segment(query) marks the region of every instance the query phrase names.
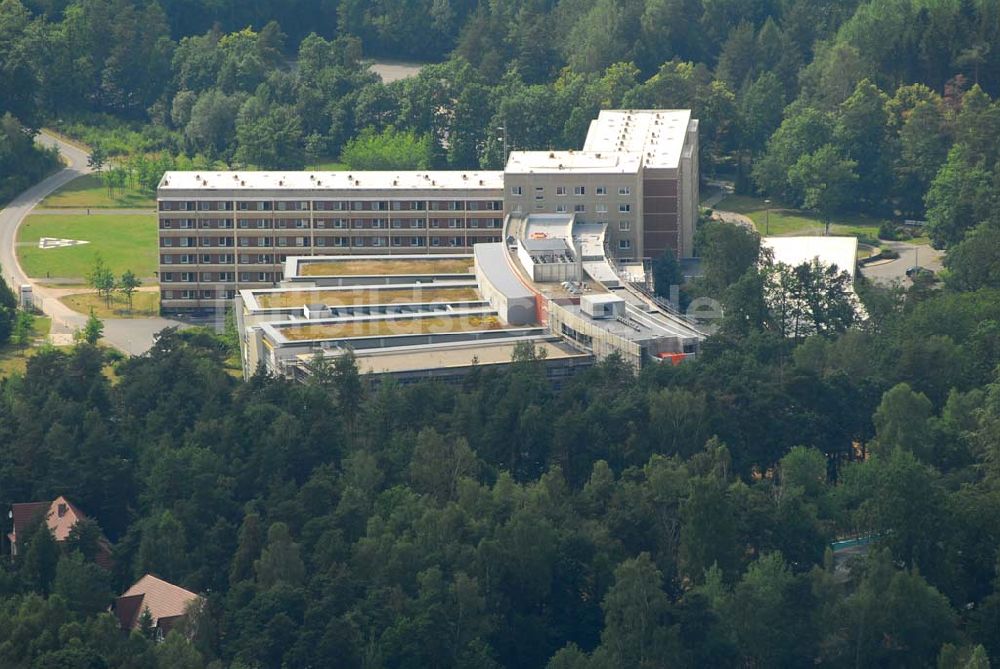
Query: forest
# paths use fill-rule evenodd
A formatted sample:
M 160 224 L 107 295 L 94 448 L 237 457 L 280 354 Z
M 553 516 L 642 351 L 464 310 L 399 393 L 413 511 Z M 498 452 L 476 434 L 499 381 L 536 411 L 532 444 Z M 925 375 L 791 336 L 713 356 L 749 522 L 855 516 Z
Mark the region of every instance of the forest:
M 842 324 L 809 337 L 785 337 L 765 308 L 754 232 L 712 223 L 702 233 L 715 236 L 704 281 L 724 284 L 727 317 L 696 360 L 677 366 L 653 366 L 639 373 L 612 357 L 554 391 L 531 351 L 504 371 L 476 370 L 462 385 L 373 383 L 359 375 L 350 356 L 319 366 L 307 385 L 259 375 L 244 383 L 226 373 L 227 340 L 210 332 L 165 330 L 147 355 L 120 360 L 86 342 L 33 355 L 25 372 L 0 384 L 0 504 L 67 497 L 92 518 L 59 545 L 41 522 L 26 532 L 18 560 L 0 560 L 0 666 L 13 667 L 519 667 L 892 666 L 985 667 L 1000 660 L 1000 376 L 1000 291 L 994 286 L 859 287 L 870 317 L 861 325 Z M 205 595 L 184 625 L 158 644 L 139 631 L 124 636 L 106 611 L 112 597 L 147 572 Z M 869 541 L 866 557 L 835 556 L 829 544 L 845 537 Z M 110 572 L 90 561 L 102 532 L 114 545 Z M 977 272 L 977 255 L 949 258 L 956 275 Z
M 17 668 L 490 667 L 904 667 L 977 668 L 1000 664 L 1000 107 L 1000 4 L 995 0 L 520 0 L 505 3 L 446 0 L 256 0 L 0 0 L 0 200 L 54 169 L 55 157 L 31 146 L 36 130 L 49 126 L 87 142 L 120 170 L 134 164 L 148 190 L 163 169 L 222 167 L 294 169 L 341 160 L 353 168 L 501 168 L 503 140 L 513 149 L 577 148 L 599 108 L 690 107 L 701 122 L 701 175 L 732 177 L 738 189 L 827 215 L 847 211 L 926 220 L 933 244 L 949 249 L 940 285 L 857 286 L 867 317 L 858 323 L 828 313 L 809 336 L 788 332 L 768 303 L 756 234 L 710 222 L 697 235 L 705 275 L 685 291 L 721 298 L 726 318 L 693 362 L 634 371 L 613 357 L 554 390 L 529 352 L 504 372 L 478 370 L 460 386 L 371 384 L 346 357 L 302 386 L 259 374 L 245 383 L 225 371 L 233 341 L 204 331 L 164 331 L 148 354 L 123 360 L 87 342 L 33 355 L 25 373 L 0 380 L 0 507 L 64 495 L 93 519 L 58 545 L 41 523 L 29 529 L 18 560 L 0 559 L 0 666 Z M 113 598 L 146 572 L 205 595 L 183 626 L 158 643 L 140 631 L 124 636 L 106 611 Z M 370 57 L 431 61 L 418 76 L 384 85 L 367 66 Z M 831 550 L 832 541 L 866 541 L 866 555 L 849 561 Z M 110 572 L 91 561 L 102 532 L 114 547 Z M 12 323 L 12 297 L 0 291 L 0 317 Z

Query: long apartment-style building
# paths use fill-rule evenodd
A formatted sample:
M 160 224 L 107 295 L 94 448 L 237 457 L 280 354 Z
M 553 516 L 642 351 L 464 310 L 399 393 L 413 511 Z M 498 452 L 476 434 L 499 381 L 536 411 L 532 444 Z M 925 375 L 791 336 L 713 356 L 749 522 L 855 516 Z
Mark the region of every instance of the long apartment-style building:
M 469 253 L 477 242 L 500 242 L 506 215 L 574 213 L 578 222 L 607 224 L 609 253 L 620 260 L 640 262 L 670 251 L 683 258 L 691 255 L 698 200 L 698 122 L 686 111 L 648 110 L 640 111 L 603 111 L 592 123 L 582 151 L 513 151 L 504 171 L 310 172 L 167 172 L 158 187 L 160 309 L 170 313 L 207 311 L 227 307 L 240 289 L 269 288 L 282 279 L 282 265 L 289 256 L 364 254 Z

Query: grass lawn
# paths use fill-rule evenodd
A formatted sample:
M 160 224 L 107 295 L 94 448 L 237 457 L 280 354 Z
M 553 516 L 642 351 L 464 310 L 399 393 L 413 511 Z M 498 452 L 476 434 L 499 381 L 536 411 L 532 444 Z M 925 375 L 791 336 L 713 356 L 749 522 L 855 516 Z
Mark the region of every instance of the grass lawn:
M 134 292 L 132 312 L 128 311 L 125 297 L 117 294 L 112 296 L 111 307 L 107 306 L 103 298 L 93 292 L 68 295 L 59 299 L 67 306 L 81 314 L 89 314 L 92 308 L 98 318 L 141 318 L 158 315 L 159 311 L 159 291 L 154 291 Z
M 746 196 L 732 195 L 719 202 L 716 208 L 720 210 L 737 212 L 748 216 L 754 223 L 760 233 L 778 236 L 785 235 L 823 235 L 825 227 L 822 221 L 814 214 L 800 210 L 785 207 L 773 202 L 769 211 L 763 199 Z M 830 227 L 830 234 L 841 236 L 852 236 L 874 240 L 878 239 L 878 230 L 882 220 L 859 214 L 838 216 L 834 217 Z
M 461 316 L 438 316 L 418 318 L 388 318 L 380 320 L 360 321 L 332 324 L 318 324 L 287 326 L 279 328 L 279 332 L 291 341 L 396 335 L 458 332 L 500 329 L 501 323 L 496 317 L 489 315 L 463 315 Z
M 428 255 L 426 258 L 394 259 L 366 259 L 362 256 L 357 259 L 329 261 L 303 262 L 299 264 L 299 272 L 303 276 L 381 275 L 432 274 L 460 274 L 471 273 L 472 259 L 437 258 Z
M 428 285 L 416 288 L 375 290 L 368 288 L 361 288 L 354 290 L 288 291 L 276 293 L 256 293 L 259 305 L 263 308 L 281 308 L 298 307 L 310 304 L 325 304 L 329 306 L 344 306 L 368 304 L 390 304 L 422 302 L 478 301 L 481 299 L 476 289 L 472 287 L 451 288 Z
M 13 343 L 9 342 L 0 348 L 0 379 L 15 373 L 24 374 L 28 358 L 36 352 L 37 348 L 30 347 L 22 351 Z M 33 324 L 34 336 L 37 342 L 44 339 L 48 334 L 51 328 L 51 319 L 48 317 L 36 316 Z
M 103 185 L 99 176 L 95 174 L 88 174 L 73 180 L 45 198 L 40 205 L 41 208 L 147 208 L 151 210 L 155 208 L 155 198 L 147 194 L 136 191 L 127 190 L 123 193 L 115 192 L 115 196 L 109 196 L 107 188 Z
M 85 278 L 92 268 L 98 252 L 115 275 L 120 276 L 125 270 L 131 270 L 147 284 L 151 283 L 158 266 L 156 216 L 152 212 L 147 215 L 31 215 L 20 228 L 17 251 L 21 265 L 29 276 L 37 278 Z M 42 237 L 60 238 L 90 241 L 85 245 L 45 249 L 38 248 L 38 240 Z

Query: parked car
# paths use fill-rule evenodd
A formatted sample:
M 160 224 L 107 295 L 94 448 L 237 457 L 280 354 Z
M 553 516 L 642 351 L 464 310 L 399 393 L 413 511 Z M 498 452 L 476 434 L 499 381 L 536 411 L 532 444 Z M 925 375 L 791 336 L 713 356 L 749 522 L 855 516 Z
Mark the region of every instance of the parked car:
M 935 276 L 934 271 L 924 267 L 915 265 L 907 269 L 905 273 L 907 277 L 914 279 L 918 277 L 922 277 L 931 278 Z

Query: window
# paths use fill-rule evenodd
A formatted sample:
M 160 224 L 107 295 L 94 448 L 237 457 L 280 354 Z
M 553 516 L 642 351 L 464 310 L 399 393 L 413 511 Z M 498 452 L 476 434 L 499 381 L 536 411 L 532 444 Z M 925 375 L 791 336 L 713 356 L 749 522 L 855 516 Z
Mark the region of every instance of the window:
M 585 195 L 586 190 L 584 186 L 575 186 L 574 189 L 574 195 L 580 196 Z
M 623 232 L 630 231 L 631 227 L 630 225 L 630 221 L 626 220 L 619 221 L 619 230 Z
M 559 196 L 565 196 L 567 193 L 567 188 L 564 186 L 557 186 L 556 189 L 556 195 Z
M 620 203 L 619 206 L 618 211 L 621 213 L 629 213 L 631 210 L 631 205 L 626 203 Z
M 619 249 L 626 250 L 631 248 L 631 240 L 627 239 L 619 239 Z
M 521 186 L 512 186 L 511 189 L 511 195 L 514 196 L 521 196 L 523 195 L 523 191 Z
M 605 204 L 597 204 L 594 210 L 598 213 L 607 213 L 608 209 L 607 205 Z
M 574 212 L 578 213 L 582 213 L 586 212 L 586 205 L 584 204 L 575 204 L 574 207 Z
M 401 238 L 397 236 L 392 237 L 392 245 L 395 246 L 401 246 Z
M 418 228 L 422 227 L 421 221 L 418 219 L 412 219 L 410 223 L 410 227 L 413 228 Z
M 619 186 L 618 190 L 618 194 L 621 195 L 629 195 L 630 193 L 630 187 L 628 186 Z
M 436 237 L 433 237 L 431 241 L 431 245 L 436 247 L 441 245 L 440 244 L 440 238 Z
M 470 219 L 468 225 L 469 228 L 477 228 L 479 227 L 479 223 L 478 219 Z
M 259 271 L 257 280 L 261 282 L 263 282 L 267 280 L 267 276 L 265 272 L 260 272 Z
M 318 247 L 324 247 L 326 244 L 326 238 L 324 237 L 318 237 L 315 241 L 315 245 Z
M 238 280 L 245 282 L 249 281 L 249 276 L 250 276 L 248 272 L 241 272 L 240 275 L 240 279 Z
M 454 219 L 449 219 L 449 228 L 462 228 L 462 219 L 452 218 Z
M 243 247 L 249 246 L 249 238 L 243 237 L 242 236 L 239 240 L 239 245 Z
M 163 263 L 166 264 L 173 264 L 173 256 L 171 255 L 164 255 L 163 258 Z
M 607 187 L 605 186 L 597 186 L 596 189 L 596 195 L 599 196 L 606 196 L 607 194 Z
M 418 237 L 412 237 L 410 241 L 410 246 L 417 247 L 422 246 L 422 238 Z
M 257 222 L 257 228 L 260 229 L 264 229 L 268 227 L 269 227 L 268 224 L 267 220 L 263 219 L 258 219 Z
M 556 213 L 566 213 L 567 209 L 566 205 L 562 204 L 558 204 L 555 209 Z
M 162 241 L 162 245 L 166 247 L 170 247 L 173 246 L 173 239 L 171 238 L 163 238 Z
M 372 240 L 372 246 L 377 247 L 382 247 L 387 245 L 385 237 L 373 237 Z
M 355 237 L 353 240 L 353 246 L 359 247 L 364 246 L 364 239 L 360 237 Z

